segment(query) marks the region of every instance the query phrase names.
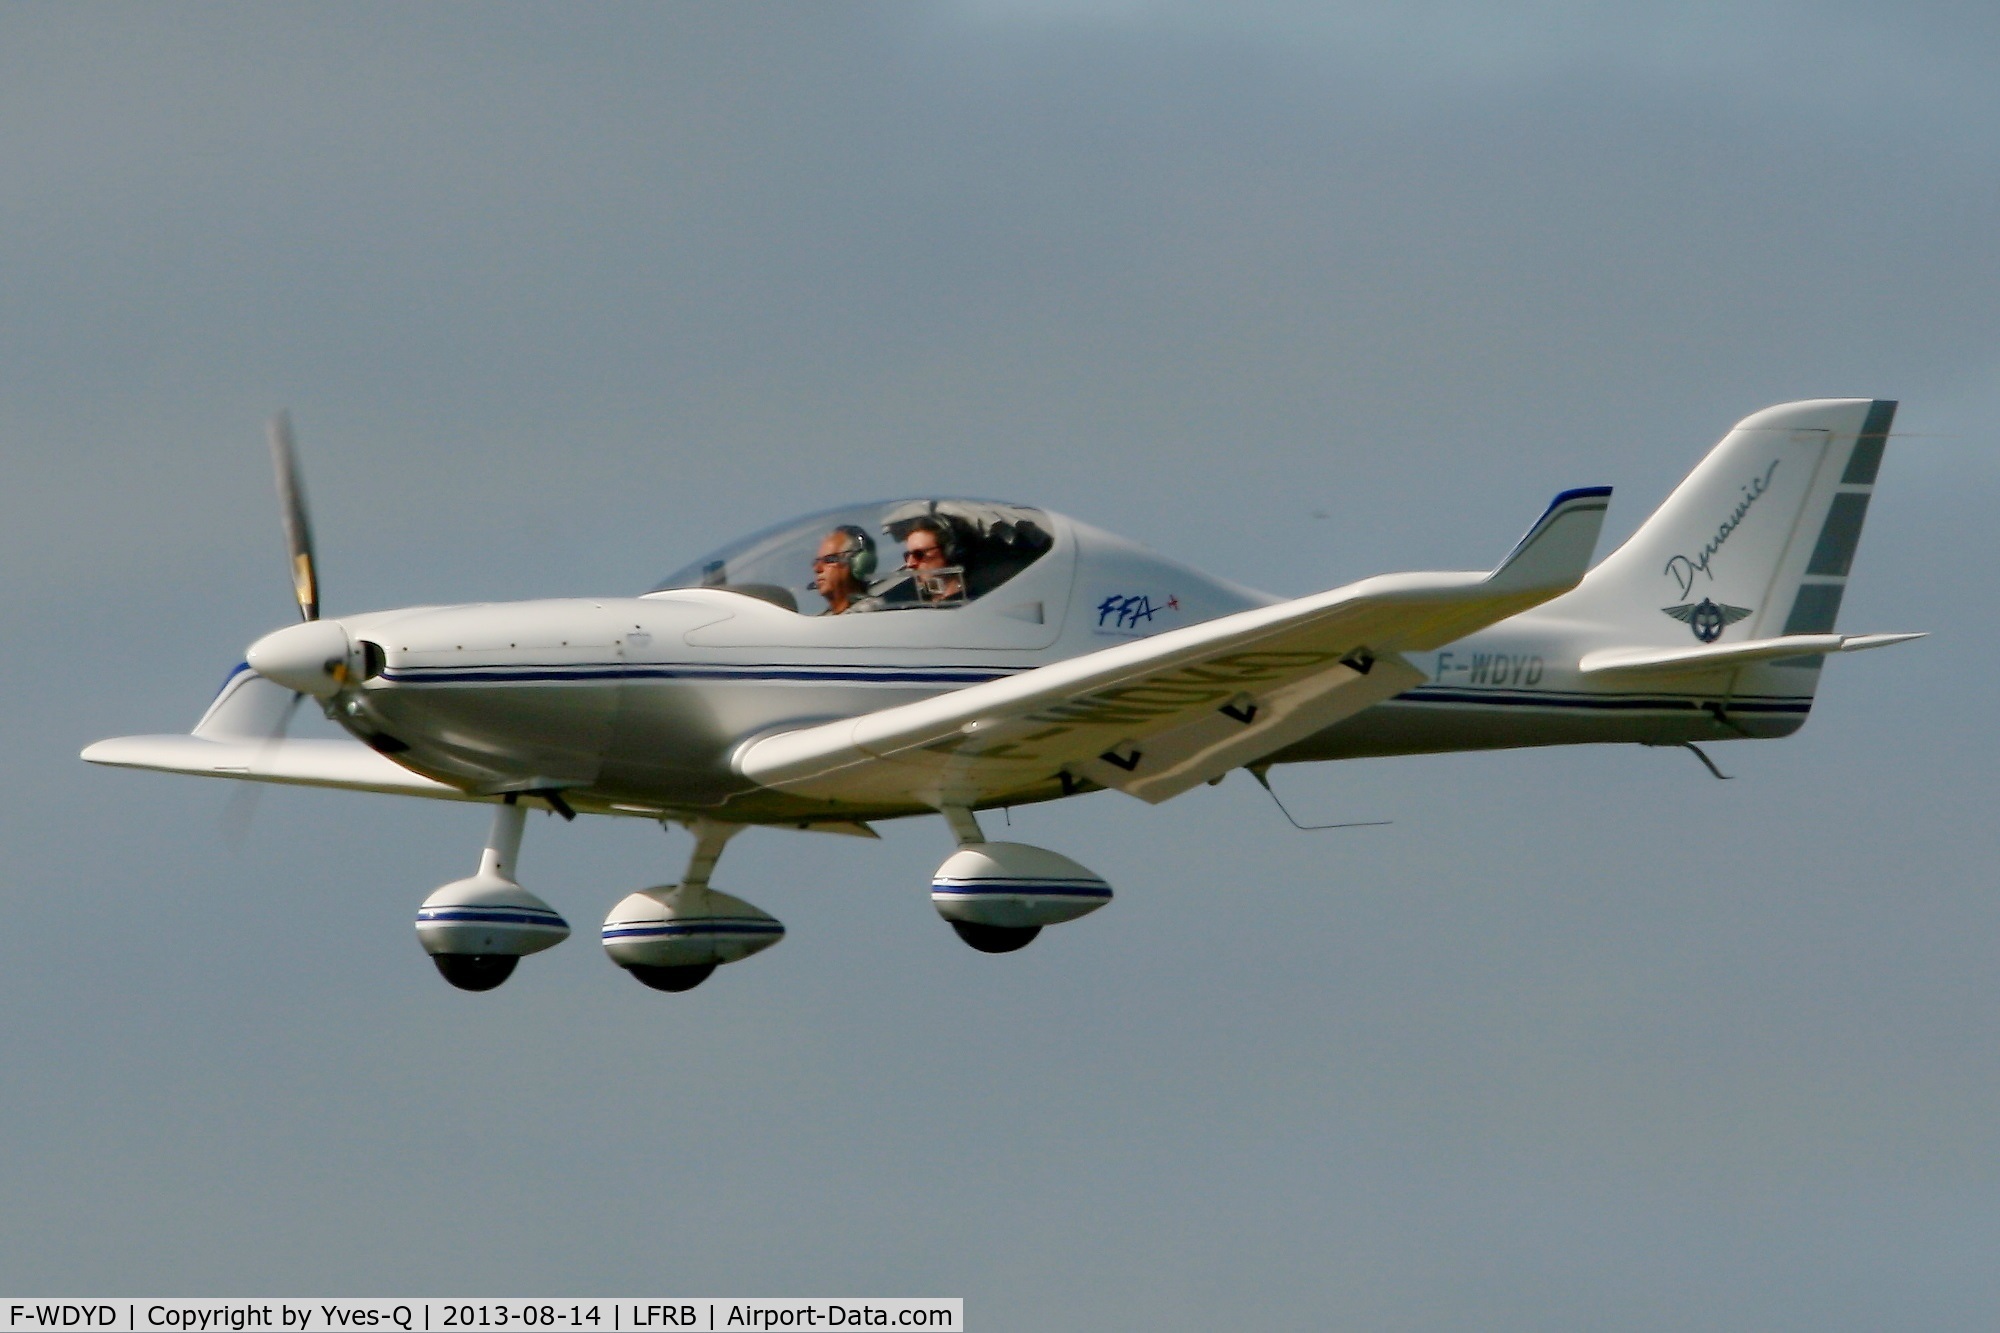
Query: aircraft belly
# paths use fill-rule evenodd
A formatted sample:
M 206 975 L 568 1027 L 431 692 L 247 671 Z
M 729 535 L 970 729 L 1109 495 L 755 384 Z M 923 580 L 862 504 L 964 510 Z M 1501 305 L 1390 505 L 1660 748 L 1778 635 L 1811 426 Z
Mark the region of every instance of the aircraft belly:
M 735 746 L 748 737 L 781 726 L 846 717 L 931 697 L 937 689 L 810 683 L 782 686 L 764 682 L 628 682 L 620 688 L 618 713 L 593 790 L 613 800 L 713 807 L 753 786 L 730 770 L 728 759 Z
M 498 686 L 457 685 L 409 688 L 370 692 L 368 718 L 377 731 L 405 747 L 408 760 L 421 770 L 448 776 L 476 789 L 531 778 L 556 786 L 583 786 L 597 779 L 611 733 L 617 702 L 615 688 L 594 682 L 562 685 Z

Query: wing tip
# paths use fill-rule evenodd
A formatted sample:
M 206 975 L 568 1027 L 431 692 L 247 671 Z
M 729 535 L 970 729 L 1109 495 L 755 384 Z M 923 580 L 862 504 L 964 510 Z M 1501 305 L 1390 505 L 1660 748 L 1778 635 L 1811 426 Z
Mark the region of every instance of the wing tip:
M 1590 499 L 1608 501 L 1615 489 L 1609 485 L 1567 489 L 1557 494 L 1548 507 L 1551 512 L 1571 501 Z
M 1519 542 L 1487 579 L 1490 586 L 1551 591 L 1551 595 L 1574 586 L 1588 570 L 1613 489 L 1609 486 L 1571 488 L 1557 494 Z

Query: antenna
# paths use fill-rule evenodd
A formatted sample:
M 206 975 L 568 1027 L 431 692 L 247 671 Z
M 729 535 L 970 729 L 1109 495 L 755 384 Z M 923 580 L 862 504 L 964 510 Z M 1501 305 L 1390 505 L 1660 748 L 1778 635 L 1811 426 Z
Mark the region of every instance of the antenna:
M 1712 759 L 1692 741 L 1681 742 L 1681 747 L 1686 749 L 1695 755 L 1714 777 L 1720 780 L 1731 780 L 1733 776 L 1722 773 Z
M 1247 766 L 1248 771 L 1256 782 L 1269 794 L 1279 810 L 1293 827 L 1302 831 L 1318 831 L 1364 827 L 1386 826 L 1392 824 L 1392 820 L 1339 822 L 1311 824 L 1300 823 L 1290 812 L 1268 782 L 1267 773 L 1269 765 Z

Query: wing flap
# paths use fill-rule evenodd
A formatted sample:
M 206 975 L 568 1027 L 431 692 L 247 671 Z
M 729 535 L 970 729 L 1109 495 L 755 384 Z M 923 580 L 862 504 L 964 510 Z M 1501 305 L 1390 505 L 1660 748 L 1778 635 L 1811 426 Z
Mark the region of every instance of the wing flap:
M 1398 655 L 1375 658 L 1351 658 L 1322 671 L 1258 693 L 1242 692 L 1232 700 L 1145 740 L 1109 749 L 1080 765 L 1081 776 L 1156 804 L 1261 758 L 1425 681 L 1425 675 Z

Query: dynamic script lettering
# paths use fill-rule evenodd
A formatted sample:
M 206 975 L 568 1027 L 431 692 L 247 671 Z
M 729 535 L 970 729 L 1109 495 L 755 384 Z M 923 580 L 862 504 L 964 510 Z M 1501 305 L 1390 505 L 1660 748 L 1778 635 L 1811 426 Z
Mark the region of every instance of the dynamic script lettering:
M 1714 579 L 1710 563 L 1758 500 L 1769 490 L 1772 477 L 1783 460 L 1773 460 L 1763 476 L 1754 478 L 1742 488 L 1743 497 L 1696 556 L 1677 554 L 1670 558 L 1662 572 L 1677 579 L 1682 597 L 1689 596 L 1698 573 Z

